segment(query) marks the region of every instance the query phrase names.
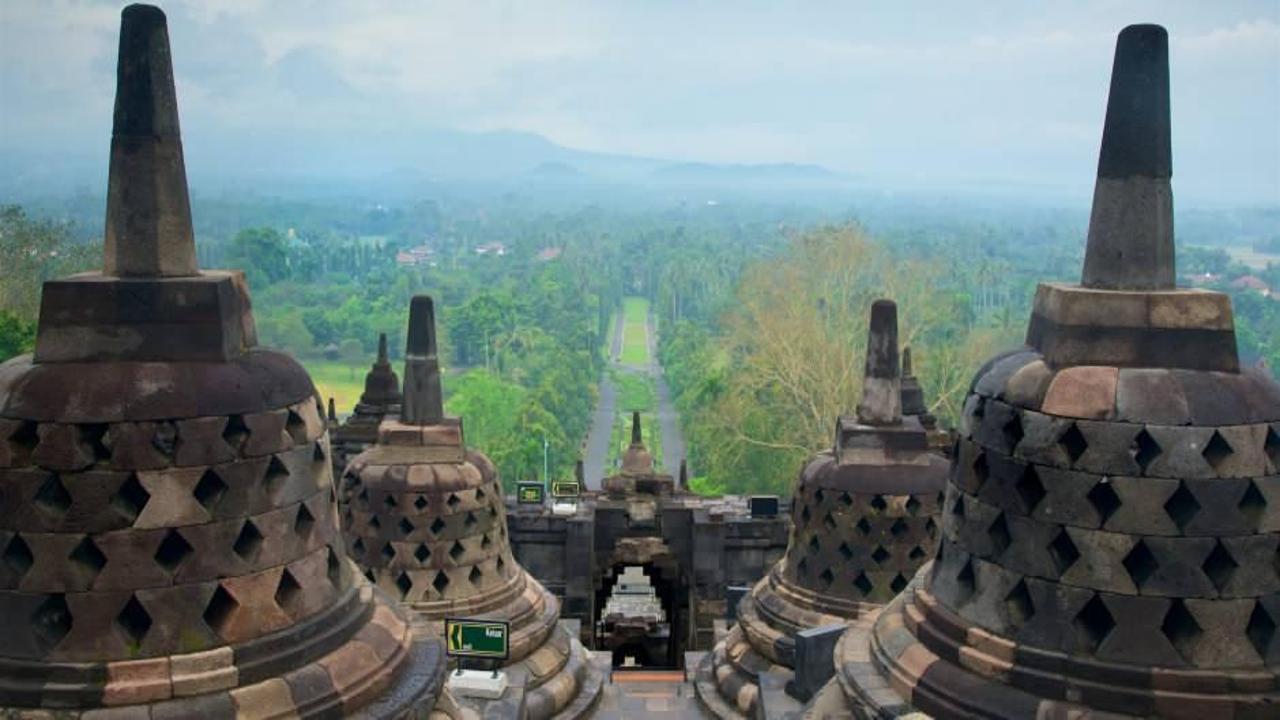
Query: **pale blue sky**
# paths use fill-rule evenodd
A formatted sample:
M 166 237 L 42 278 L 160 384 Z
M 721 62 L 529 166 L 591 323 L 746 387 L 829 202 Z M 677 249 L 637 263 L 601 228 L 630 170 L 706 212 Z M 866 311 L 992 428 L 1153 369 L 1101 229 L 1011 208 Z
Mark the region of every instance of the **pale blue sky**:
M 1082 191 L 1092 185 L 1115 33 L 1129 22 L 1160 22 L 1171 34 L 1175 191 L 1182 202 L 1280 203 L 1280 2 L 841 2 L 431 2 L 387 0 L 231 0 L 167 3 L 186 146 L 226 162 L 287 164 L 305 155 L 315 167 L 335 145 L 378 144 L 416 127 L 528 131 L 569 147 L 677 160 L 815 163 L 876 182 L 944 186 L 994 182 Z M 119 2 L 4 0 L 0 5 L 0 148 L 105 153 L 110 122 Z M 238 151 L 234 138 L 274 137 L 267 150 Z

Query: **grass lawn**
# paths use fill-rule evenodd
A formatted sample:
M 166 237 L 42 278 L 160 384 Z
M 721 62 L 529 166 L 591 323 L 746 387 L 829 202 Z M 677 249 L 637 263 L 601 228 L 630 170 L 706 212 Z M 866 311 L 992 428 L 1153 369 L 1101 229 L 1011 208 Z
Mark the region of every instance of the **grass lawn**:
M 646 374 L 638 372 L 630 372 L 624 369 L 610 368 L 609 373 L 618 391 L 618 410 L 624 412 L 638 411 L 647 412 L 655 410 L 657 405 L 656 392 L 653 379 Z
M 627 297 L 624 301 L 624 312 L 623 345 L 620 361 L 625 365 L 643 366 L 649 363 L 649 353 L 646 323 L 648 312 L 648 303 L 647 299 L 636 297 Z
M 357 366 L 351 366 L 340 361 L 307 360 L 301 361 L 313 380 L 326 406 L 329 398 L 334 397 L 339 416 L 344 416 L 351 413 L 363 390 L 365 375 L 368 371 L 368 363 Z

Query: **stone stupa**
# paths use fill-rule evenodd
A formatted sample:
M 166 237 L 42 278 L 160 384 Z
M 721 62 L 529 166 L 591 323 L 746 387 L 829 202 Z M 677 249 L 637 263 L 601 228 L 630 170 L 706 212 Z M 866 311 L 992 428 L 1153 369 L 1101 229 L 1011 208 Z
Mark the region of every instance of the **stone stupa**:
M 0 366 L 0 715 L 20 717 L 426 717 L 441 690 L 446 666 L 440 641 L 414 638 L 404 612 L 365 582 L 348 559 L 339 532 L 322 406 L 307 372 L 287 355 L 258 348 L 247 288 L 241 272 L 197 269 L 165 14 L 153 6 L 131 5 L 122 14 L 102 270 L 44 283 L 35 352 Z
M 385 419 L 379 427 L 377 443 L 354 458 L 346 470 L 344 483 L 345 529 L 351 554 L 375 583 L 416 613 L 426 627 L 440 633 L 445 617 L 482 618 L 508 621 L 511 629 L 510 656 L 504 668 L 513 684 L 499 704 L 518 708 L 531 719 L 580 717 L 593 706 L 603 681 L 584 646 L 559 623 L 559 601 L 514 560 L 509 543 L 503 490 L 495 466 L 486 456 L 465 446 L 462 419 L 444 415 L 432 298 L 418 295 L 411 303 L 404 380 L 404 397 L 399 419 Z
M 602 481 L 602 489 L 609 495 L 615 497 L 670 495 L 675 491 L 675 480 L 668 474 L 658 472 L 652 454 L 644 443 L 640 412 L 634 410 L 632 414 L 629 445 L 620 458 L 620 470 Z
M 945 482 L 946 460 L 929 448 L 924 429 L 917 418 L 903 415 L 895 303 L 881 299 L 872 305 L 862 399 L 855 417 L 839 417 L 833 449 L 813 456 L 802 470 L 792 500 L 793 529 L 784 558 L 740 601 L 737 623 L 707 657 L 697 675 L 696 688 L 704 707 L 718 717 L 757 717 L 761 700 L 761 676 L 771 674 L 787 679 L 793 674 L 796 633 L 805 629 L 849 622 L 883 605 L 899 593 L 934 552 L 938 535 L 937 518 Z
M 334 473 L 340 477 L 349 460 L 376 442 L 379 426 L 382 420 L 399 414 L 402 400 L 399 380 L 389 360 L 386 334 L 380 332 L 376 359 L 365 378 L 364 389 L 351 415 L 342 423 L 334 427 L 332 431 Z M 332 414 L 332 421 L 336 421 L 336 415 Z
M 1025 347 L 996 357 L 978 371 L 967 399 L 944 512 L 938 558 L 879 617 L 854 624 L 834 653 L 837 675 L 812 708 L 814 718 L 851 710 L 857 717 L 888 718 L 914 712 L 945 718 L 1142 717 L 1191 718 L 1272 718 L 1280 716 L 1280 554 L 1280 385 L 1264 373 L 1239 367 L 1230 298 L 1220 293 L 1175 288 L 1167 33 L 1157 25 L 1125 27 L 1117 41 L 1081 285 L 1042 283 L 1036 294 Z

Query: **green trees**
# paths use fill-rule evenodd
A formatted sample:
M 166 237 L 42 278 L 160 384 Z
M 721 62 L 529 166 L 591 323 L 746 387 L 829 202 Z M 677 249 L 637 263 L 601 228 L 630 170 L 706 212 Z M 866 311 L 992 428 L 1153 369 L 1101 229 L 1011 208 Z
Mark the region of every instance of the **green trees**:
M 34 346 L 35 334 L 35 324 L 25 322 L 13 313 L 6 310 L 0 310 L 0 362 L 9 358 L 32 350 Z
M 288 254 L 285 237 L 276 229 L 268 227 L 243 229 L 235 235 L 230 244 L 227 258 L 231 266 L 243 270 L 252 287 L 264 287 L 289 277 Z
M 701 474 L 697 487 L 786 493 L 804 457 L 830 444 L 837 416 L 853 412 L 861 392 L 866 312 L 874 298 L 889 297 L 898 302 L 900 341 L 914 347 L 919 375 L 935 411 L 948 417 L 957 410 L 972 372 L 988 347 L 968 340 L 956 330 L 960 315 L 959 295 L 947 288 L 939 264 L 895 258 L 853 226 L 822 228 L 796 236 L 780 255 L 748 265 L 713 333 L 688 321 L 677 323 L 664 335 L 662 358 L 682 419 L 693 467 Z
M 72 227 L 65 223 L 30 218 L 20 205 L 0 206 L 0 361 L 32 349 L 43 281 L 101 266 L 101 245 L 77 242 L 72 234 Z

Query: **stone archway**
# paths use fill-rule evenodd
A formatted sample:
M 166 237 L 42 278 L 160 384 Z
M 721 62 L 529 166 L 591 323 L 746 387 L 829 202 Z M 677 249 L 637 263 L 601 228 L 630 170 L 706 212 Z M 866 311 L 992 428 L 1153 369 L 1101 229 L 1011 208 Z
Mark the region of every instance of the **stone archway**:
M 689 580 L 676 557 L 662 539 L 657 537 L 632 537 L 619 540 L 603 569 L 597 576 L 596 617 L 601 619 L 596 628 L 596 649 L 614 651 L 615 666 L 619 666 L 624 657 L 630 657 L 644 667 L 679 668 L 682 661 L 689 619 Z M 650 625 L 647 635 L 638 624 L 627 631 L 610 625 L 607 636 L 601 633 L 604 621 L 604 608 L 625 568 L 640 568 L 654 589 L 663 610 L 667 627 L 665 633 L 658 635 Z

